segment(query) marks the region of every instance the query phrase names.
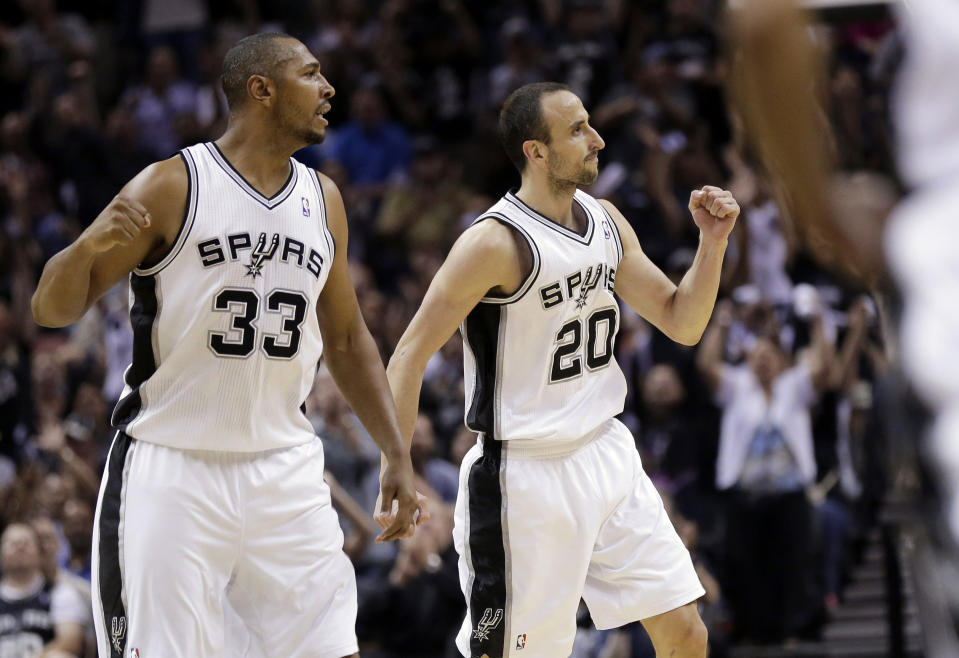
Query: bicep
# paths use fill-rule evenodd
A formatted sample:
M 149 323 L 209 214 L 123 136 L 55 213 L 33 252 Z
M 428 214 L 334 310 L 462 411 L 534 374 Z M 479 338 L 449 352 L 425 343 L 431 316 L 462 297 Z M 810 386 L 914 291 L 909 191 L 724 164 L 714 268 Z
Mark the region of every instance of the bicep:
M 494 228 L 490 231 L 476 226 L 459 239 L 434 278 L 421 305 L 397 346 L 396 354 L 425 364 L 426 360 L 442 347 L 478 303 L 494 288 L 515 277 L 521 268 L 516 245 L 504 227 Z
M 130 245 L 118 245 L 98 255 L 91 268 L 88 304 L 92 304 L 133 270 L 159 255 L 163 255 L 171 248 L 180 231 L 188 201 L 188 179 L 185 166 L 179 156 L 165 161 L 152 164 L 127 183 L 117 195 L 143 205 L 150 214 L 152 224 L 142 230 Z

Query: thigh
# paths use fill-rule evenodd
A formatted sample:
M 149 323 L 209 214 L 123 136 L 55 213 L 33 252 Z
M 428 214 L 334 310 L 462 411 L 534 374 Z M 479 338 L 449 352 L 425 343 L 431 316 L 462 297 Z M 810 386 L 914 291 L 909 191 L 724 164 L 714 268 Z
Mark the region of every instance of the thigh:
M 94 543 L 94 585 L 95 619 L 100 655 L 125 658 L 134 648 L 147 655 L 182 657 L 223 655 L 222 599 L 236 561 L 240 527 L 239 514 L 223 464 L 185 452 L 136 441 L 120 434 L 112 446 L 98 504 Z
M 665 510 L 660 496 L 642 469 L 634 449 L 630 458 L 635 464 L 633 485 L 627 495 L 600 528 L 586 579 L 584 597 L 597 628 L 612 628 L 667 612 L 697 599 L 705 593 L 696 574 L 688 551 L 677 534 Z
M 568 458 L 548 459 L 512 459 L 502 445 L 491 440 L 483 449 L 475 448 L 464 458 L 453 539 L 460 557 L 460 579 L 469 610 L 456 642 L 462 654 L 468 656 L 551 658 L 569 655 L 575 635 L 575 615 L 581 596 L 594 536 L 589 530 L 588 520 L 580 516 L 584 502 L 568 492 L 570 471 L 576 467 Z
M 329 489 L 323 480 L 322 446 L 318 441 L 272 453 L 247 465 L 243 486 L 247 503 L 243 549 L 228 599 L 251 635 L 249 641 L 257 650 L 245 655 L 262 655 L 271 658 L 341 658 L 358 651 L 355 630 L 357 608 L 355 575 L 351 562 L 342 550 L 343 535 L 331 503 Z

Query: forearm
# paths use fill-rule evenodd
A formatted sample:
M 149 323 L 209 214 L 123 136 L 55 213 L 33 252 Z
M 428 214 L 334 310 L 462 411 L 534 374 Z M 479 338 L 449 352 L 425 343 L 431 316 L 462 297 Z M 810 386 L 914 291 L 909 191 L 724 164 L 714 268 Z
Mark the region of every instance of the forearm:
M 806 28 L 807 20 L 792 0 L 756 0 L 731 13 L 734 38 L 740 46 L 740 56 L 732 69 L 737 72 L 733 85 L 746 126 L 751 126 L 752 140 L 762 154 L 766 165 L 779 175 L 791 194 L 790 201 L 800 225 L 809 227 L 829 221 L 825 210 L 828 179 L 831 164 L 821 126 L 816 120 L 818 109 L 812 86 L 814 81 L 821 79 L 821 64 L 817 59 Z
M 60 327 L 68 325 L 79 319 L 87 309 L 91 277 L 91 269 L 94 261 L 95 253 L 80 239 L 51 258 L 45 265 L 36 291 L 31 300 L 31 309 L 36 323 L 47 327 Z
M 672 337 L 679 342 L 689 345 L 696 344 L 702 336 L 709 321 L 716 300 L 724 256 L 727 244 L 727 240 L 715 241 L 701 236 L 700 244 L 695 256 L 693 264 L 681 281 L 670 302 L 670 324 L 673 328 Z
M 387 459 L 403 453 L 406 447 L 397 428 L 396 415 L 390 390 L 375 342 L 364 324 L 360 322 L 358 327 L 352 331 L 349 339 L 339 346 L 329 346 L 325 353 L 327 367 L 344 397 Z
M 387 375 L 394 399 L 401 433 L 407 445 L 411 440 L 418 414 L 419 401 L 423 379 L 425 372 L 425 365 L 421 367 L 415 363 L 403 346 L 402 340 L 390 360 L 387 370 Z

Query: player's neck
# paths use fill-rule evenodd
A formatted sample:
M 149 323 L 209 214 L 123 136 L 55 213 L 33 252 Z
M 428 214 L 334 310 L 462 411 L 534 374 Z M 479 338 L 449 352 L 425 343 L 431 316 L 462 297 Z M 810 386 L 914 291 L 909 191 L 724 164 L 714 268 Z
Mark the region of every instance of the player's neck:
M 576 188 L 575 186 L 562 189 L 558 189 L 543 182 L 536 181 L 524 177 L 522 184 L 515 196 L 537 212 L 559 224 L 578 232 L 580 227 L 573 213 L 573 198 Z
M 290 158 L 295 149 L 284 145 L 271 137 L 268 131 L 256 130 L 231 122 L 226 131 L 215 143 L 232 166 L 255 188 L 266 196 L 270 196 L 284 185 L 290 174 Z

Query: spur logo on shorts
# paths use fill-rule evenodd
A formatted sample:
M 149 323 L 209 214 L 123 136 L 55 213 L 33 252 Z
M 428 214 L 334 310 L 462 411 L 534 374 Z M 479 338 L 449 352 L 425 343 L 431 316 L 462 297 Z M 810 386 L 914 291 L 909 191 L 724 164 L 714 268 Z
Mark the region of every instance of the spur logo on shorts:
M 492 608 L 487 608 L 484 613 L 482 618 L 473 634 L 473 638 L 479 640 L 488 640 L 491 632 L 501 623 L 504 613 L 503 609 L 496 609 L 495 614 Z
M 123 642 L 126 631 L 126 621 L 125 616 L 118 617 L 114 616 L 111 621 L 111 629 L 112 645 L 115 652 L 122 655 L 123 651 Z

